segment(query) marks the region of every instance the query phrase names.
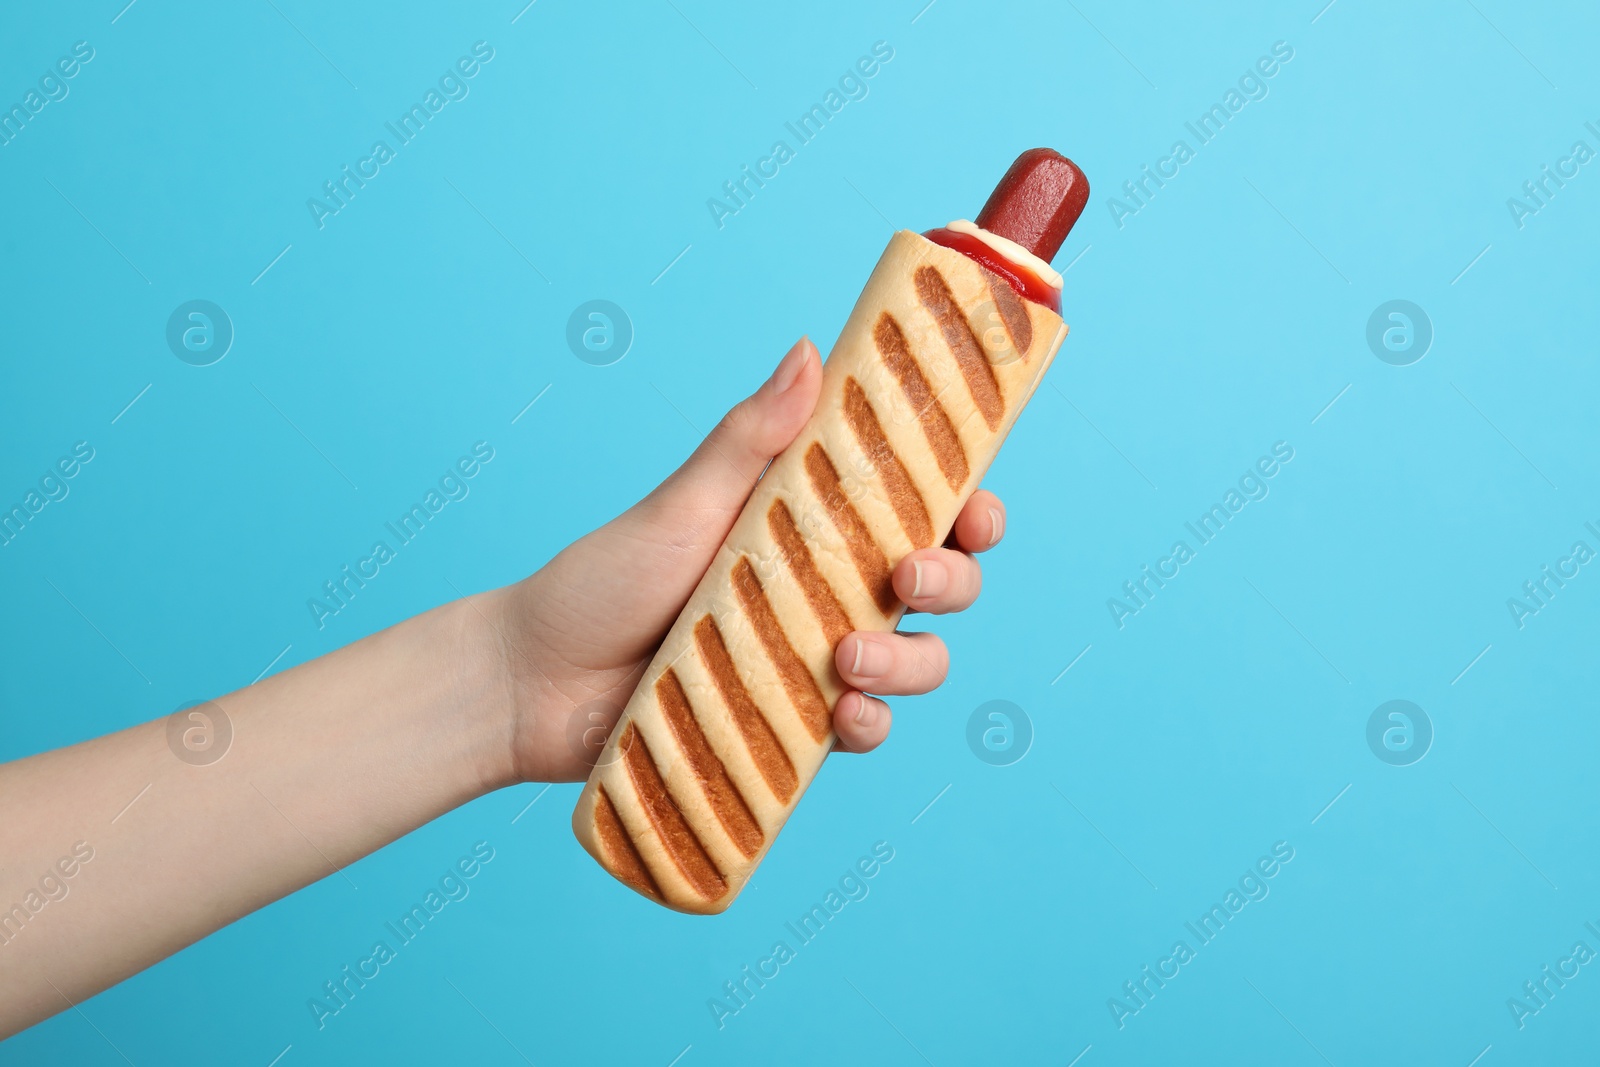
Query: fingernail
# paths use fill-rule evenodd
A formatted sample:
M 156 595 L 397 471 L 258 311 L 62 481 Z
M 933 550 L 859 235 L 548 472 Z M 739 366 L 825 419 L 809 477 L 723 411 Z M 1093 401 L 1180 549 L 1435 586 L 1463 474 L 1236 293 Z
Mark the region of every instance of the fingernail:
M 938 596 L 945 592 L 949 581 L 947 568 L 940 562 L 931 560 L 913 560 L 915 583 L 911 595 L 912 599 Z
M 869 643 L 857 636 L 852 674 L 859 678 L 869 679 L 880 677 L 887 673 L 891 665 L 891 656 L 888 649 L 874 642 Z
M 858 710 L 854 718 L 855 723 L 861 727 L 869 729 L 873 727 L 878 720 L 880 713 L 878 701 L 863 694 L 858 694 L 859 699 Z
M 991 519 L 991 534 L 987 545 L 992 546 L 1000 540 L 1004 531 L 1004 517 L 1000 510 L 995 508 L 989 508 L 988 512 Z
M 776 368 L 770 380 L 774 395 L 779 395 L 785 392 L 793 385 L 809 356 L 809 347 L 808 339 L 804 337 L 795 344 Z

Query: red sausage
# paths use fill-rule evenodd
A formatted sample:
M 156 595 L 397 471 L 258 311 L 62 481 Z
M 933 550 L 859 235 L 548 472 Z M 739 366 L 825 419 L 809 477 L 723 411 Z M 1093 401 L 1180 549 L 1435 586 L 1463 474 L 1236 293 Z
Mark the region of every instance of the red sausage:
M 1089 193 L 1088 179 L 1074 163 L 1047 147 L 1024 151 L 1006 172 L 977 217 L 976 226 L 1013 241 L 1046 262 L 1052 259 L 1086 206 Z M 940 227 L 923 233 L 929 240 L 962 253 L 1005 280 L 1020 296 L 1060 312 L 1060 292 L 1023 267 L 1010 261 L 977 238 Z
M 1086 206 L 1089 194 L 1088 180 L 1075 163 L 1049 148 L 1035 148 L 1022 153 L 1004 175 L 975 220 L 979 227 L 1015 242 L 1047 262 L 1053 258 Z

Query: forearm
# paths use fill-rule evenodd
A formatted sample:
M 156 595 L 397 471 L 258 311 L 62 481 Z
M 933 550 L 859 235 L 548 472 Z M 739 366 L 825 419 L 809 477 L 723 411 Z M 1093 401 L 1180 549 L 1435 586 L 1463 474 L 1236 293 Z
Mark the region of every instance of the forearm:
M 341 868 L 458 805 L 513 781 L 512 718 L 500 628 L 488 621 L 497 593 L 446 605 L 216 701 L 231 724 L 232 739 L 221 759 L 180 758 L 170 746 L 166 718 L 0 767 L 0 1035 L 17 1031 L 152 964 L 228 923 L 315 880 L 345 876 Z

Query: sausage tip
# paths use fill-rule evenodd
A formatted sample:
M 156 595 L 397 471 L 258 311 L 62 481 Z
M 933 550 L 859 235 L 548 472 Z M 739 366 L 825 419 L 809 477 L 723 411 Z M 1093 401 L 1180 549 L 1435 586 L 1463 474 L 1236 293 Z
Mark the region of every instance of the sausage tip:
M 975 220 L 979 227 L 1015 242 L 1047 262 L 1053 258 L 1085 208 L 1089 194 L 1089 183 L 1082 170 L 1068 158 L 1050 148 L 1034 148 L 1023 152 L 1005 173 Z

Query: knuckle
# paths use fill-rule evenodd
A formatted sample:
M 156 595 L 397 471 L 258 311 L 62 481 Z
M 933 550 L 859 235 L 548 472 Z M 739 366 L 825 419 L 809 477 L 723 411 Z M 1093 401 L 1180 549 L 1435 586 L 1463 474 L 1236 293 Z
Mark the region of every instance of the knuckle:
M 913 659 L 912 668 L 913 675 L 920 687 L 927 689 L 935 688 L 943 682 L 946 676 L 948 667 L 948 653 L 942 641 L 932 635 L 919 639 L 906 638 L 907 643 L 911 650 Z
M 730 408 L 718 423 L 714 431 L 715 435 L 725 439 L 737 439 L 743 437 L 747 432 L 751 422 L 749 409 L 750 401 L 747 399 Z
M 960 602 L 962 607 L 970 606 L 981 594 L 983 582 L 981 565 L 975 559 L 968 557 L 962 561 L 961 566 L 963 573 L 962 586 L 963 590 Z

